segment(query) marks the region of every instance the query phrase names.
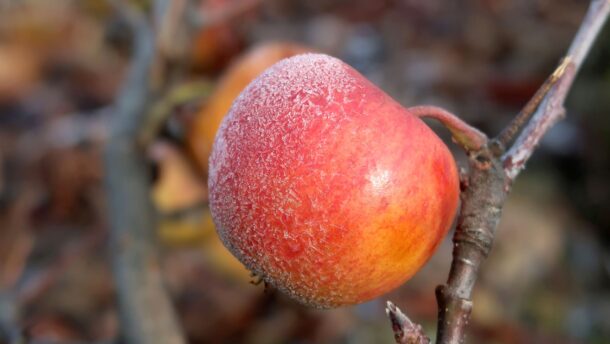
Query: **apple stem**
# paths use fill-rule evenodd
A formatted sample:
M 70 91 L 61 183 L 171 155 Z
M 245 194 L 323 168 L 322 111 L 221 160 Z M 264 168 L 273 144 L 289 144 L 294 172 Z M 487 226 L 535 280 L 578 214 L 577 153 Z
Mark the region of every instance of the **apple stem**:
M 438 287 L 436 293 L 439 312 L 436 343 L 443 344 L 452 344 L 463 343 L 472 308 L 472 294 L 480 267 L 492 248 L 495 232 L 500 219 L 502 209 L 514 180 L 522 170 L 544 134 L 565 114 L 564 103 L 567 95 L 579 70 L 600 30 L 610 13 L 610 0 L 593 0 L 576 36 L 566 56 L 555 71 L 546 81 L 524 108 L 507 127 L 493 140 L 488 144 L 469 129 L 457 131 L 467 138 L 460 142 L 466 147 L 479 147 L 469 152 L 469 175 L 461 177 L 463 190 L 461 194 L 462 203 L 453 240 L 454 245 L 452 262 L 447 283 Z M 416 107 L 414 113 L 440 119 L 450 128 L 462 128 L 463 122 L 441 109 L 426 107 L 420 109 Z M 504 147 L 514 140 L 511 148 Z M 392 319 L 393 329 L 396 321 Z
M 407 110 L 414 115 L 421 118 L 432 118 L 442 123 L 451 133 L 455 142 L 465 149 L 467 152 L 479 150 L 488 142 L 487 136 L 475 127 L 471 126 L 454 114 L 437 106 L 427 105 L 423 105 L 407 108 Z

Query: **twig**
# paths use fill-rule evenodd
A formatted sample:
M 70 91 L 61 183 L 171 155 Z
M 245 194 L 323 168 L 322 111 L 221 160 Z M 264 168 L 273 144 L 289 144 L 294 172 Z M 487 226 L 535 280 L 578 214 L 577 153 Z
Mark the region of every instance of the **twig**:
M 479 150 L 486 144 L 488 140 L 487 136 L 476 128 L 471 126 L 455 115 L 439 107 L 426 105 L 407 108 L 408 111 L 418 117 L 435 119 L 442 123 L 452 134 L 455 142 L 460 145 L 467 151 L 472 151 Z
M 397 344 L 429 344 L 430 340 L 423 332 L 423 330 L 421 326 L 412 322 L 400 309 L 391 302 L 387 300 L 386 313 L 391 322 L 395 338 Z
M 563 116 L 565 111 L 563 107 L 564 102 L 578 71 L 581 67 L 597 36 L 608 16 L 610 11 L 610 0 L 593 0 L 579 30 L 570 47 L 566 57 L 570 62 L 567 71 L 559 84 L 549 92 L 527 126 L 518 137 L 514 145 L 502 158 L 505 164 L 506 173 L 509 180 L 513 180 L 523 168 L 546 131 Z
M 571 63 L 570 58 L 564 58 L 560 64 L 552 74 L 547 78 L 543 84 L 516 117 L 511 122 L 492 142 L 492 148 L 495 156 L 500 156 L 504 153 L 506 148 L 529 121 L 541 103 L 552 88 L 565 74 Z
M 150 186 L 150 177 L 143 150 L 137 143 L 140 128 L 147 112 L 151 80 L 151 69 L 156 53 L 154 34 L 145 16 L 121 1 L 112 2 L 125 18 L 134 35 L 134 49 L 131 66 L 123 87 L 116 100 L 114 116 L 112 120 L 109 139 L 105 151 L 105 181 L 107 186 L 111 233 L 111 251 L 113 262 L 113 271 L 117 285 L 122 328 L 126 341 L 130 343 L 184 343 L 184 338 L 179 326 L 169 297 L 164 287 L 154 234 L 155 227 L 155 213 L 149 196 Z
M 513 145 L 504 156 L 499 157 L 497 148 L 488 143 L 469 154 L 470 173 L 466 177 L 462 194 L 462 206 L 453 240 L 454 244 L 452 264 L 446 285 L 439 286 L 436 292 L 439 311 L 437 334 L 437 343 L 463 343 L 465 339 L 465 331 L 472 307 L 472 293 L 480 266 L 490 252 L 503 205 L 510 190 L 511 183 L 521 170 L 544 134 L 564 113 L 563 104 L 576 75 L 610 11 L 610 0 L 593 0 L 567 55 L 559 69 L 558 76 L 551 84 L 548 91 L 545 85 L 529 104 L 539 107 L 535 112 L 529 110 L 528 105 L 522 114 L 511 125 L 515 127 L 507 129 L 496 140 L 508 142 L 521 127 L 525 126 Z M 537 99 L 541 94 L 545 94 L 541 99 Z

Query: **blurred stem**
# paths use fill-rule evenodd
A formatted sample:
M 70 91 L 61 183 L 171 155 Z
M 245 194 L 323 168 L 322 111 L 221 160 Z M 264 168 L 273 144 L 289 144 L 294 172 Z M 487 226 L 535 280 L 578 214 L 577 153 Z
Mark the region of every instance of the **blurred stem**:
M 113 1 L 114 6 L 124 18 L 134 34 L 134 50 L 130 68 L 122 89 L 116 98 L 108 142 L 105 148 L 105 179 L 107 190 L 111 232 L 111 255 L 113 262 L 113 271 L 117 286 L 122 331 L 127 343 L 184 343 L 185 341 L 172 306 L 170 297 L 164 287 L 155 239 L 156 217 L 150 197 L 150 185 L 151 179 L 144 152 L 137 142 L 141 126 L 145 121 L 151 89 L 151 69 L 156 56 L 155 34 L 145 15 L 122 1 Z

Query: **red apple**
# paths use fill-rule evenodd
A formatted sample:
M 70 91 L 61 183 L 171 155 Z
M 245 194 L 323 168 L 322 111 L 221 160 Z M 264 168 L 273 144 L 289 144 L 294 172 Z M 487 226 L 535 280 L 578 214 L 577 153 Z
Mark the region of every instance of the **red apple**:
M 304 303 L 318 307 L 332 307 L 367 301 L 393 289 L 411 277 L 430 257 L 450 227 L 458 205 L 459 184 L 456 164 L 447 147 L 426 125 L 356 71 L 339 60 L 322 54 L 304 54 L 280 61 L 252 82 L 235 101 L 229 113 L 224 119 L 216 136 L 209 164 L 209 187 L 210 207 L 220 238 L 230 251 L 248 268 L 269 283 Z

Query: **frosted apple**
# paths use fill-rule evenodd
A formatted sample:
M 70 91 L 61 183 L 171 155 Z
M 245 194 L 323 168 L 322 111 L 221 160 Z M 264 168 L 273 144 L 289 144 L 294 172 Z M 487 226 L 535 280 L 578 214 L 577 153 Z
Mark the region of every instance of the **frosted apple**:
M 446 145 L 420 120 L 353 69 L 339 60 L 322 54 L 304 54 L 280 61 L 254 80 L 235 101 L 217 133 L 209 163 L 209 187 L 210 207 L 219 236 L 228 249 L 248 268 L 269 283 L 303 303 L 318 307 L 333 307 L 367 301 L 393 289 L 411 277 L 430 257 L 450 227 L 458 205 L 459 183 L 455 162 Z

